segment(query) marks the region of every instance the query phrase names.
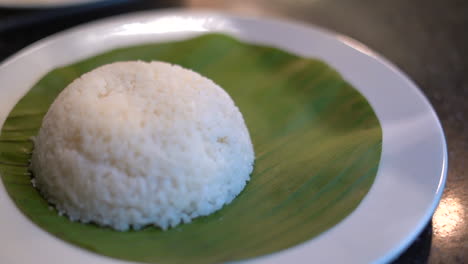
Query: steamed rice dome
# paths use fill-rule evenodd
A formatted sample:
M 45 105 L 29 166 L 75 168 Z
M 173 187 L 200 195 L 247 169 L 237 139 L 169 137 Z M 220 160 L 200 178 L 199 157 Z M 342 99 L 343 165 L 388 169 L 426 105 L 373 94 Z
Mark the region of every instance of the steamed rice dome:
M 245 186 L 253 169 L 254 153 L 248 132 L 241 114 L 227 93 L 210 80 L 192 71 L 179 66 L 161 62 L 146 63 L 138 61 L 108 64 L 83 75 L 61 92 L 48 111 L 36 138 L 31 167 L 33 171 L 35 185 L 46 198 L 73 221 L 92 222 L 119 230 L 138 229 L 145 225 L 153 224 L 164 229 L 216 211 L 233 200 Z

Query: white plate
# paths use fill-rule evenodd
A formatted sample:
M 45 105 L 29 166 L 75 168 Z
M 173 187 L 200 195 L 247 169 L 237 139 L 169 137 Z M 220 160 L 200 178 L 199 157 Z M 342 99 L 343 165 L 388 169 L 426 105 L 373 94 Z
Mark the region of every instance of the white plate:
M 380 263 L 390 261 L 405 249 L 429 221 L 440 199 L 446 178 L 447 160 L 446 143 L 440 123 L 432 107 L 417 87 L 402 73 L 387 61 L 354 40 L 307 25 L 268 19 L 242 17 L 206 11 L 169 10 L 165 11 L 140 13 L 111 18 L 81 26 L 55 35 L 31 45 L 3 63 L 0 68 L 0 127 L 17 101 L 24 95 L 39 78 L 52 69 L 117 47 L 141 43 L 182 39 L 212 31 L 226 33 L 248 42 L 275 46 L 302 56 L 318 57 L 332 65 L 367 98 L 377 114 L 383 129 L 383 149 L 381 162 L 375 182 L 368 194 L 354 212 L 337 225 L 316 238 L 287 250 L 247 261 L 249 263 L 307 263 L 312 259 L 317 263 Z M 2 263 L 62 263 L 66 259 L 66 263 L 129 263 L 93 254 L 64 242 L 40 229 L 25 217 L 13 204 L 0 180 L 0 230 L 2 245 L 0 252 Z

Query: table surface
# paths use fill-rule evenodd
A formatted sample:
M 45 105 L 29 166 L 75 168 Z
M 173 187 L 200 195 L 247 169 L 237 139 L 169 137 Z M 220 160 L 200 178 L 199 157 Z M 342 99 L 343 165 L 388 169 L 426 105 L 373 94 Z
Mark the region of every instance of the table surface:
M 246 0 L 229 1 L 195 0 L 178 1 L 160 0 L 147 1 L 139 0 L 109 0 L 97 4 L 64 9 L 0 9 L 0 61 L 27 45 L 46 36 L 81 23 L 113 15 L 134 11 L 170 7 L 211 8 L 244 14 L 276 16 L 311 23 L 349 36 L 362 42 L 394 63 L 416 82 L 430 100 L 441 120 L 448 143 L 449 167 L 446 187 L 441 201 L 431 221 L 415 241 L 394 263 L 468 263 L 468 173 L 465 161 L 468 161 L 468 75 L 468 1 L 464 0 L 431 1 L 427 0 Z

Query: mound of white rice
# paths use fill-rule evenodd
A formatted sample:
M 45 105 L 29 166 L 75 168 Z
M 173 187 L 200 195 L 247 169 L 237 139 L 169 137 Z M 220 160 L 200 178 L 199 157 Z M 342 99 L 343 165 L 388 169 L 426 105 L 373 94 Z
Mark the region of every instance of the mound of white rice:
M 254 152 L 242 115 L 226 92 L 210 80 L 192 71 L 163 62 L 119 62 L 100 67 L 80 77 L 63 90 L 51 106 L 36 137 L 31 167 L 34 175 L 34 184 L 46 198 L 73 221 L 92 222 L 119 230 L 137 229 L 150 224 L 166 229 L 200 216 L 207 215 L 230 203 L 243 189 L 253 168 Z

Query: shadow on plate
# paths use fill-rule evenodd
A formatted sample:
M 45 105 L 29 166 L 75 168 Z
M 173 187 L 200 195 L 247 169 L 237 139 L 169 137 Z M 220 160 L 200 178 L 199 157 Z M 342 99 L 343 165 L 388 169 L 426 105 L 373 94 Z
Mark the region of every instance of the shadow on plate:
M 422 264 L 428 263 L 429 256 L 430 254 L 432 241 L 433 231 L 432 220 L 423 230 L 416 239 L 404 253 L 397 259 L 390 264 Z

